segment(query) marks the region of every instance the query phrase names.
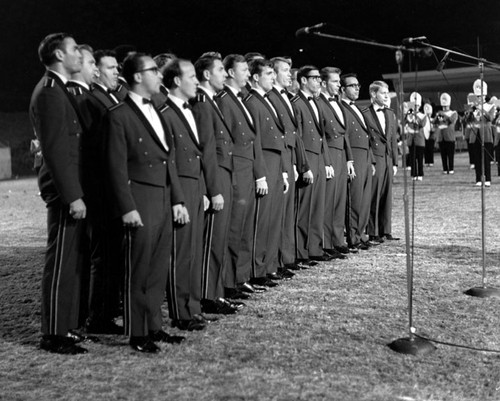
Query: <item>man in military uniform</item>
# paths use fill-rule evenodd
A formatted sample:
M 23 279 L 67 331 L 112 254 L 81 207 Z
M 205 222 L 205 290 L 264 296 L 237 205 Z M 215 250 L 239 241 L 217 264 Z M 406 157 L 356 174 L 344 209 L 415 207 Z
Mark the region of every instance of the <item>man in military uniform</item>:
M 49 34 L 40 44 L 37 54 L 48 71 L 34 89 L 30 104 L 30 118 L 36 135 L 40 141 L 43 157 L 43 162 L 39 175 L 39 186 L 42 198 L 47 203 L 48 219 L 48 237 L 44 271 L 42 281 L 42 333 L 41 348 L 50 352 L 69 354 L 86 353 L 86 349 L 77 345 L 68 333 L 74 326 L 79 307 L 79 285 L 82 263 L 82 238 L 84 230 L 83 220 L 86 216 L 87 210 L 83 197 L 82 179 L 81 140 L 82 128 L 75 107 L 74 100 L 65 86 L 72 74 L 80 71 L 82 67 L 82 56 L 75 41 L 70 35 L 63 33 Z

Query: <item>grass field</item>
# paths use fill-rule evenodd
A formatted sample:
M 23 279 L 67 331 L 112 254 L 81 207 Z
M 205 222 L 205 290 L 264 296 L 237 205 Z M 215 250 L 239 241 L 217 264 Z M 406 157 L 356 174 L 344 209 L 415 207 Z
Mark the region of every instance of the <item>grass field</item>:
M 45 233 L 45 209 L 33 179 L 0 182 L 0 237 L 0 400 L 354 400 L 500 400 L 500 300 L 493 298 L 473 298 L 463 295 L 464 290 L 481 284 L 481 191 L 474 186 L 474 170 L 469 170 L 466 155 L 458 154 L 455 175 L 441 175 L 439 160 L 425 171 L 424 181 L 416 183 L 415 208 L 415 268 L 414 325 L 419 335 L 458 346 L 438 344 L 435 353 L 417 357 L 393 353 L 386 344 L 408 334 L 405 241 L 386 243 L 373 250 L 350 256 L 347 261 L 326 263 L 298 274 L 293 280 L 247 302 L 247 307 L 237 315 L 222 318 L 202 332 L 188 333 L 185 344 L 175 346 L 161 345 L 163 353 L 155 356 L 138 355 L 129 348 L 125 336 L 103 336 L 100 343 L 86 345 L 90 353 L 79 356 L 60 356 L 38 350 L 40 281 L 43 264 Z M 489 285 L 500 287 L 500 210 L 499 206 L 500 182 L 494 165 L 492 187 L 486 191 L 486 262 Z M 395 179 L 394 235 L 404 238 L 402 170 Z M 457 346 L 496 351 L 487 352 Z M 165 313 L 165 328 L 169 322 Z

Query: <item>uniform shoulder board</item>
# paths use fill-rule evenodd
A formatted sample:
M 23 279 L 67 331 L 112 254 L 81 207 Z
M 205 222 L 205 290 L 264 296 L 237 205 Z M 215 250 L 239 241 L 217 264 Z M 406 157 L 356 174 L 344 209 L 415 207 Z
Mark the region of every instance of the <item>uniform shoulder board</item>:
M 196 97 L 196 102 L 200 102 L 204 103 L 206 100 L 206 95 L 202 93 L 198 93 Z
M 124 103 L 122 102 L 119 103 L 114 105 L 109 108 L 108 111 L 112 111 L 117 109 L 121 107 Z
M 369 111 L 369 107 L 366 107 L 360 110 L 362 111 L 360 112 L 364 113 L 368 111 Z
M 224 98 L 227 94 L 227 92 L 223 90 L 219 92 L 216 96 L 216 98 Z
M 54 78 L 50 77 L 46 77 L 44 81 L 43 87 L 47 88 L 51 87 L 50 88 L 54 87 L 55 83 L 55 82 Z
M 294 96 L 289 100 L 294 103 L 301 97 L 299 95 L 296 95 Z
M 123 88 L 123 85 L 122 84 L 118 84 L 115 90 L 116 92 L 120 92 Z
M 169 109 L 169 107 L 166 103 L 162 106 L 161 107 L 160 109 L 159 107 L 159 112 L 162 113 L 168 109 Z
M 84 95 L 83 94 L 83 92 L 81 88 L 79 87 L 67 87 L 68 91 L 74 96 Z
M 242 100 L 246 102 L 247 101 L 253 97 L 253 95 L 254 94 L 250 93 Z

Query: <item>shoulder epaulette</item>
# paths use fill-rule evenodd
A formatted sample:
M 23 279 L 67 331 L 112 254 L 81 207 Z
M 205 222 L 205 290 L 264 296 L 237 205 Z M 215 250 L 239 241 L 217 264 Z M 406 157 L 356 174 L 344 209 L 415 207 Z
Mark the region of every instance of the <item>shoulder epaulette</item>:
M 202 93 L 198 93 L 195 99 L 196 102 L 200 102 L 204 103 L 206 100 L 206 95 Z
M 253 95 L 254 94 L 250 93 L 242 100 L 246 102 L 247 101 L 253 97 Z
M 366 107 L 360 110 L 362 111 L 360 112 L 364 113 L 368 111 L 369 109 L 369 107 Z
M 78 96 L 83 95 L 83 91 L 80 87 L 72 86 L 67 88 L 68 92 L 69 92 L 74 96 Z
M 169 107 L 166 103 L 160 108 L 159 107 L 159 112 L 162 113 L 168 109 L 169 109 L 170 105 Z
M 45 88 L 52 87 L 50 88 L 54 87 L 55 83 L 55 79 L 51 77 L 46 77 L 44 81 L 43 87 L 44 86 Z
M 120 92 L 123 88 L 123 85 L 122 84 L 118 84 L 115 90 L 116 92 Z
M 299 95 L 296 95 L 294 96 L 289 100 L 294 103 L 301 97 Z
M 216 96 L 216 98 L 222 98 L 226 96 L 227 94 L 228 93 L 224 90 L 220 91 Z
M 125 103 L 121 102 L 119 103 L 114 105 L 109 108 L 108 111 L 112 111 L 117 109 L 123 105 Z

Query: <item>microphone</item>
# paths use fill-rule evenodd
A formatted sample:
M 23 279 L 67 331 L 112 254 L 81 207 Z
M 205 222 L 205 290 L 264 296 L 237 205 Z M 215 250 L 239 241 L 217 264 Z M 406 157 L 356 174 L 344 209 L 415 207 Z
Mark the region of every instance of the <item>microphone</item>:
M 419 42 L 425 40 L 427 40 L 427 37 L 425 36 L 418 36 L 420 37 L 416 37 L 412 38 L 411 37 L 407 38 L 404 38 L 402 41 L 403 44 L 405 45 L 409 45 L 414 44 L 414 42 Z M 419 43 L 415 43 L 417 44 Z
M 305 27 L 301 28 L 296 31 L 295 36 L 298 37 L 307 34 L 315 32 L 319 30 L 327 25 L 326 23 L 320 23 L 309 27 Z
M 441 72 L 444 68 L 446 61 L 448 58 L 450 54 L 450 52 L 448 51 L 441 60 L 436 67 L 436 71 Z

